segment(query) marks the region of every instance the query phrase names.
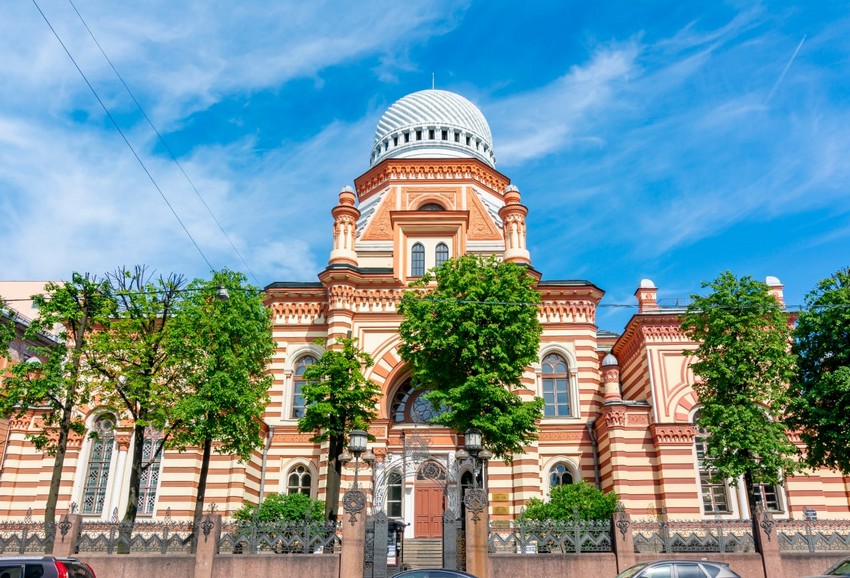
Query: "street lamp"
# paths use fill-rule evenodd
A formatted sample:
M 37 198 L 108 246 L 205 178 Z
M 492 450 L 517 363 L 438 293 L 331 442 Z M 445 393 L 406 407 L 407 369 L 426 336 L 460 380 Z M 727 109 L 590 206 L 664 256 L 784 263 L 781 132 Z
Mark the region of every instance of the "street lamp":
M 362 430 L 356 429 L 349 432 L 349 440 L 347 451 L 342 454 L 338 458 L 340 462 L 345 463 L 351 460 L 353 455 L 355 462 L 355 470 L 352 488 L 345 493 L 343 497 L 343 507 L 346 512 L 350 514 L 350 520 L 353 525 L 356 521 L 356 515 L 365 508 L 366 502 L 366 495 L 358 488 L 359 462 L 362 456 L 363 461 L 371 465 L 375 460 L 375 455 L 367 449 L 368 439 L 368 433 Z
M 479 486 L 479 477 L 486 461 L 492 458 L 492 453 L 483 448 L 482 432 L 476 428 L 470 428 L 464 432 L 464 448 L 456 452 L 456 459 L 461 462 L 469 462 L 472 468 L 473 480 L 473 488 L 466 491 L 463 499 L 464 505 L 473 513 L 473 519 L 477 524 L 481 512 L 487 507 L 487 492 Z

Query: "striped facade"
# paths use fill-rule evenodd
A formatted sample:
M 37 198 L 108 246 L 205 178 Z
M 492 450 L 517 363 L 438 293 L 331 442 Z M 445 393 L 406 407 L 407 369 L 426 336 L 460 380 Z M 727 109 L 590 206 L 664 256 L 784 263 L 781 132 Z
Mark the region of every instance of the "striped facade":
M 621 335 L 598 330 L 595 312 L 604 292 L 588 280 L 548 280 L 534 270 L 526 242 L 525 217 L 529 210 L 508 178 L 478 156 L 417 158 L 391 155 L 393 143 L 406 129 L 396 127 L 380 146 L 380 160 L 339 194 L 339 203 L 331 209 L 334 242 L 328 265 L 315 282 L 278 282 L 265 288 L 265 302 L 271 313 L 276 348 L 268 370 L 274 376 L 263 424 L 264 443 L 245 464 L 229 456 L 213 454 L 205 501 L 227 517 L 246 502 L 257 503 L 267 494 L 300 491 L 325 499 L 326 449 L 297 430 L 299 377 L 305 364 L 322 356 L 319 343 L 351 335 L 376 362 L 366 375 L 383 390 L 378 419 L 370 427 L 377 462 L 358 474 L 376 507 L 405 522 L 408 537 L 435 534 L 434 521 L 448 504 L 435 505 L 424 499 L 438 489 L 457 484 L 462 472 L 454 458 L 463 440 L 456 432 L 427 424 L 429 408 L 408 385 L 410 373 L 399 355 L 397 304 L 408 283 L 443 258 L 466 254 L 493 255 L 528 266 L 542 298 L 538 316 L 542 329 L 538 361 L 526 369 L 518 395 L 526 399 L 552 393 L 537 439 L 509 463 L 493 460 L 487 467 L 490 517 L 497 520 L 517 517 L 529 499 L 545 497 L 553 485 L 587 480 L 607 491 L 615 491 L 633 517 L 665 513 L 674 518 L 741 517 L 748 511 L 745 493 L 731 485 L 708 486 L 701 481 L 698 456 L 700 438 L 693 424 L 699 406 L 684 350 L 694 347 L 679 330 L 679 310 L 659 307 L 655 285 L 644 279 L 636 293 L 638 308 Z M 97 448 L 89 437 L 73 437 L 66 459 L 58 511 L 91 501 L 87 516 L 107 518 L 126 507 L 131 425 L 117 421 L 111 448 Z M 53 459 L 35 451 L 25 435 L 36 431 L 37 410 L 22 419 L 7 420 L 0 434 L 4 454 L 0 472 L 0 519 L 22 517 L 31 506 L 36 517 L 43 510 Z M 802 517 L 805 509 L 815 509 L 822 518 L 845 517 L 850 513 L 850 480 L 832 472 L 820 471 L 787 479 L 783 488 L 765 489 L 778 517 Z M 150 508 L 143 515 L 191 518 L 201 463 L 200 451 L 165 452 L 147 495 Z M 342 489 L 351 486 L 355 471 L 350 464 L 344 471 Z M 88 408 L 88 425 L 94 429 L 101 413 L 98 408 Z M 443 474 L 422 475 L 428 463 Z

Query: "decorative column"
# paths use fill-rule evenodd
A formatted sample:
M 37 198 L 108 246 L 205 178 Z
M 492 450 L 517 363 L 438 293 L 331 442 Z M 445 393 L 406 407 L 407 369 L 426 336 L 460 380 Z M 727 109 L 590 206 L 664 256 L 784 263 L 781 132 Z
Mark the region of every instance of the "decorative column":
M 504 260 L 523 264 L 530 265 L 530 254 L 526 247 L 526 233 L 525 218 L 529 210 L 520 203 L 521 195 L 516 186 L 511 185 L 507 187 L 504 197 L 506 203 L 499 211 L 499 216 L 503 222 L 503 232 L 505 245 Z
M 334 226 L 333 230 L 334 242 L 333 249 L 330 254 L 329 265 L 342 264 L 358 265 L 357 255 L 355 249 L 357 222 L 360 216 L 360 212 L 355 206 L 356 197 L 351 187 L 345 186 L 339 194 L 339 204 L 331 210 L 334 218 Z
M 110 497 L 109 507 L 103 510 L 109 515 L 119 506 L 121 493 L 123 489 L 123 478 L 131 436 L 128 434 L 116 434 L 114 440 L 118 447 L 118 456 L 115 471 L 115 477 L 111 481 L 112 491 Z

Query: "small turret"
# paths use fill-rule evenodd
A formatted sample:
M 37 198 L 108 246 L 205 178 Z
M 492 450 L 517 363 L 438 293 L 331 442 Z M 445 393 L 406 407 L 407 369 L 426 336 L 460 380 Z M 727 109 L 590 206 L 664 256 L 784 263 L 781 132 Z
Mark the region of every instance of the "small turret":
M 357 255 L 355 249 L 355 243 L 357 223 L 361 213 L 355 206 L 356 198 L 352 187 L 346 186 L 340 192 L 338 205 L 331 210 L 334 218 L 334 225 L 333 229 L 334 241 L 333 249 L 330 254 L 329 265 L 342 264 L 358 265 Z
M 639 312 L 652 311 L 658 310 L 659 308 L 657 301 L 657 289 L 653 281 L 649 279 L 642 279 L 638 288 L 635 293 L 638 301 Z
M 529 210 L 520 203 L 521 196 L 517 187 L 509 184 L 504 195 L 505 204 L 499 211 L 499 216 L 503 222 L 503 230 L 505 246 L 504 261 L 507 261 L 530 265 L 530 254 L 526 246 L 526 227 L 525 218 Z

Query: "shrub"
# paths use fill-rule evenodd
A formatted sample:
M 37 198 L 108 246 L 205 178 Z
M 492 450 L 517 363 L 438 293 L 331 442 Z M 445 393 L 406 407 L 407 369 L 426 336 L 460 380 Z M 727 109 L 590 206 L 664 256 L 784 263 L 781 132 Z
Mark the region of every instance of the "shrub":
M 253 520 L 255 515 L 257 520 L 264 522 L 301 521 L 306 520 L 319 521 L 324 519 L 324 503 L 318 500 L 314 500 L 302 493 L 284 494 L 269 494 L 258 507 L 246 502 L 241 508 L 234 513 L 234 518 L 243 521 Z
M 593 484 L 586 482 L 557 486 L 551 490 L 549 500 L 545 501 L 535 498 L 529 500 L 521 517 L 522 519 L 545 520 L 565 520 L 574 519 L 593 520 L 610 519 L 617 510 L 618 502 L 618 496 L 613 492 L 605 493 L 598 489 Z

